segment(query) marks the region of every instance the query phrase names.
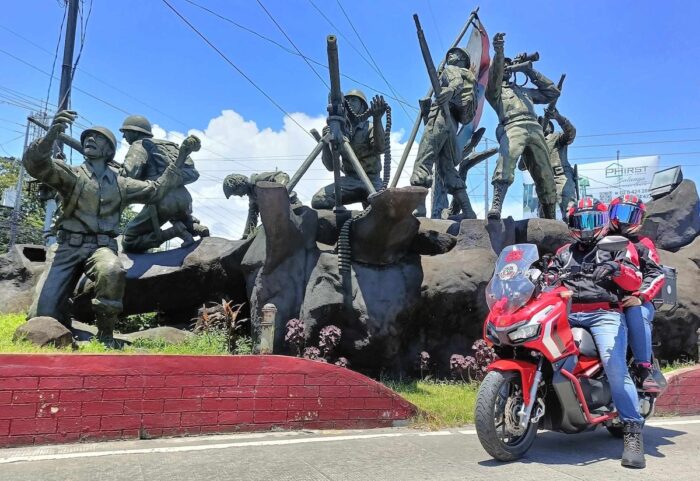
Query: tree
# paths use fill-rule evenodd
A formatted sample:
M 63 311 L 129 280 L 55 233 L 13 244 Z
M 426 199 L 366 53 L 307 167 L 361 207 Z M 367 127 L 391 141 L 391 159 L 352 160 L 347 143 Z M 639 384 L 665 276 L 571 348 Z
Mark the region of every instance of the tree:
M 43 244 L 43 227 L 45 211 L 36 191 L 28 191 L 24 189 L 22 205 L 17 221 L 17 233 L 16 244 Z M 19 172 L 19 160 L 14 158 L 0 157 L 0 193 L 9 188 L 12 189 L 16 188 Z M 13 208 L 0 208 L 0 254 L 7 252 L 9 245 Z

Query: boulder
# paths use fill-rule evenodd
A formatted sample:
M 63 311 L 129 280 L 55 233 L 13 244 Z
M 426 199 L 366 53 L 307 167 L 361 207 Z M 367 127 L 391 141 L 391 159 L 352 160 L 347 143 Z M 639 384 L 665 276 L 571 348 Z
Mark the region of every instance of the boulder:
M 7 254 L 0 255 L 0 314 L 26 312 L 31 304 L 34 288 L 44 268 L 44 261 L 46 257 L 46 251 L 44 246 L 34 245 L 14 245 Z
M 696 263 L 678 253 L 660 250 L 659 251 L 662 264 L 674 267 L 677 271 L 677 283 L 678 305 L 677 310 L 670 312 L 657 312 L 654 321 L 654 341 L 660 343 L 660 347 L 656 351 L 661 359 L 677 359 L 681 357 L 697 359 L 697 330 L 700 326 L 700 296 L 696 293 L 700 282 L 700 269 Z
M 689 259 L 695 263 L 700 268 L 700 237 L 696 237 L 694 241 L 686 246 L 683 247 L 679 250 L 677 252 L 679 255 Z
M 240 265 L 243 257 L 253 239 L 235 241 L 214 237 L 206 237 L 189 247 L 151 253 L 120 253 L 120 258 L 127 271 L 127 279 L 124 300 L 124 315 L 157 311 L 165 313 L 163 318 L 172 324 L 192 319 L 203 302 L 228 298 L 238 303 L 247 302 L 244 277 Z M 93 317 L 90 301 L 94 295 L 94 287 L 91 281 L 83 276 L 76 290 L 73 309 L 76 318 L 85 322 L 91 321 Z
M 657 247 L 674 252 L 692 242 L 700 233 L 700 199 L 694 182 L 686 179 L 668 195 L 648 203 L 647 208 L 647 216 L 641 233 L 655 240 Z
M 354 260 L 367 264 L 376 265 L 387 265 L 395 263 L 407 254 L 414 237 L 418 232 L 420 223 L 412 214 L 413 210 L 424 200 L 428 192 L 427 188 L 419 187 L 388 188 L 369 197 L 370 209 L 358 217 L 354 218 L 350 230 L 350 237 L 352 241 L 352 256 Z
M 13 336 L 13 340 L 23 339 L 27 340 L 40 347 L 51 345 L 58 347 L 64 347 L 72 345 L 72 332 L 54 318 L 41 316 L 32 318 L 17 328 Z
M 496 220 L 466 219 L 461 221 L 457 241 L 456 249 L 460 250 L 473 249 L 490 249 L 495 253 L 499 253 L 504 247 L 515 243 L 515 225 L 512 217 L 506 219 Z
M 562 246 L 572 241 L 566 223 L 556 220 L 536 218 L 515 221 L 515 243 L 531 243 L 538 246 L 540 255 L 549 254 L 554 254 Z
M 193 333 L 168 326 L 163 326 L 125 334 L 121 336 L 131 342 L 142 339 L 151 340 L 160 340 L 170 344 L 178 344 L 183 342 L 194 335 Z
M 452 235 L 432 230 L 426 230 L 420 229 L 413 239 L 410 248 L 410 252 L 422 255 L 435 255 L 444 254 L 450 251 L 457 244 L 457 238 Z

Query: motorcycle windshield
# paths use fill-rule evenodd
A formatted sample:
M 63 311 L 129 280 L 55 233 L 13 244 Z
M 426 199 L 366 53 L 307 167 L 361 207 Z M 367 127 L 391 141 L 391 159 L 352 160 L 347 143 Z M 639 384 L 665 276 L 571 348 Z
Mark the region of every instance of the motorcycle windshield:
M 535 285 L 530 278 L 532 273 L 530 269 L 533 263 L 540 258 L 535 244 L 516 244 L 503 249 L 497 261 L 494 274 L 486 289 L 486 298 L 490 311 L 497 304 L 504 314 L 512 313 L 524 305 L 531 297 L 535 289 Z

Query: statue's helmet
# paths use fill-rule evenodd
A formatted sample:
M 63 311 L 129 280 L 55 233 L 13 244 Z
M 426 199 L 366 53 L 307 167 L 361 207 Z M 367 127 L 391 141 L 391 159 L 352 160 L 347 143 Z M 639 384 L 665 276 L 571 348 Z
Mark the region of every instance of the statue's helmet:
M 226 197 L 229 198 L 233 195 L 241 195 L 242 191 L 248 183 L 249 181 L 248 177 L 244 175 L 240 174 L 230 174 L 225 177 L 223 184 L 223 191 Z
M 130 131 L 134 131 L 138 132 L 143 133 L 151 137 L 153 136 L 152 131 L 151 123 L 144 116 L 138 115 L 129 115 L 124 121 L 121 128 L 119 129 L 121 132 Z
M 84 144 L 85 139 L 90 132 L 92 132 L 100 134 L 107 138 L 115 153 L 117 148 L 117 143 L 116 138 L 112 131 L 105 127 L 97 126 L 92 126 L 82 132 L 80 138 L 81 144 Z
M 471 62 L 469 54 L 465 48 L 459 47 L 453 47 L 448 50 L 445 57 L 446 61 L 450 54 L 454 52 L 459 54 L 464 58 L 466 63 L 465 68 L 470 68 Z
M 367 99 L 365 95 L 362 91 L 357 89 L 355 89 L 348 91 L 345 95 L 346 99 L 348 97 L 354 97 L 358 98 L 363 101 L 366 109 L 369 105 Z

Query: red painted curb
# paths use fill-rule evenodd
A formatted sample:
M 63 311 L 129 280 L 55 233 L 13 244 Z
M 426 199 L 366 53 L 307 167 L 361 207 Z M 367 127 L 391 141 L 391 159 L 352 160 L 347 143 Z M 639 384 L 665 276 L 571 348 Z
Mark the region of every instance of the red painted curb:
M 278 429 L 336 429 L 388 427 L 415 414 L 416 408 L 387 387 L 354 371 L 325 363 L 284 356 L 84 355 L 61 355 L 11 354 L 0 356 L 0 447 L 53 443 L 140 438 Z
M 668 388 L 657 400 L 655 410 L 656 414 L 669 415 L 700 415 L 700 365 L 690 367 L 677 370 L 666 375 L 668 383 Z

